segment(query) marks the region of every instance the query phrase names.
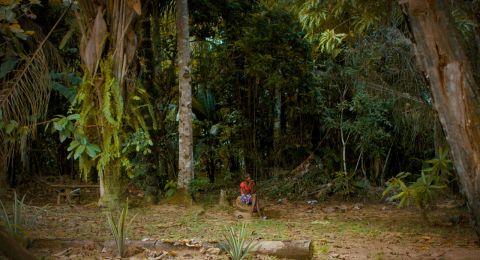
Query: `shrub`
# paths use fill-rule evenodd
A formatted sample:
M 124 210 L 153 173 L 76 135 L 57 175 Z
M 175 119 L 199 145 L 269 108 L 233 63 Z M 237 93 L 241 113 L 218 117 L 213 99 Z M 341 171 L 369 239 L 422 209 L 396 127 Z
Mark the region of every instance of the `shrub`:
M 406 172 L 400 172 L 397 176 L 392 178 L 387 182 L 387 186 L 383 193 L 384 198 L 387 195 L 392 194 L 387 200 L 392 201 L 399 200 L 399 207 L 404 207 L 409 205 L 413 200 L 416 206 L 421 209 L 424 219 L 428 222 L 428 218 L 427 214 L 439 191 L 446 188 L 452 177 L 451 170 L 452 168 L 451 161 L 447 159 L 448 150 L 440 149 L 438 158 L 425 161 L 430 167 L 423 169 L 416 181 L 407 185 L 404 180 L 413 174 Z

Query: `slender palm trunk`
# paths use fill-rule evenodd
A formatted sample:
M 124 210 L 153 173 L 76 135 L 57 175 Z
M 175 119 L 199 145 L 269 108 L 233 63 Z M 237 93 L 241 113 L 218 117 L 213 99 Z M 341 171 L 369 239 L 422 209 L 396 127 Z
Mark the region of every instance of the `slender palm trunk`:
M 281 93 L 280 86 L 276 85 L 278 86 L 275 86 L 274 95 L 274 115 L 273 134 L 273 138 L 274 150 L 273 148 L 274 156 L 274 166 L 278 168 L 278 159 L 280 156 L 281 131 L 281 107 L 282 109 L 281 102 L 282 102 L 281 97 Z
M 472 68 L 462 47 L 459 35 L 454 25 L 449 8 L 449 3 L 445 0 L 408 0 L 408 7 L 409 20 L 416 43 L 416 54 L 430 81 L 435 107 L 449 143 L 451 153 L 462 190 L 467 199 L 469 208 L 473 217 L 476 233 L 480 238 L 480 112 L 480 97 L 477 84 L 474 77 Z
M 122 205 L 125 201 L 126 196 L 125 187 L 125 176 L 122 174 L 120 164 L 113 161 L 104 171 L 99 177 L 100 181 L 100 188 L 103 193 L 100 198 L 99 205 L 111 208 L 114 208 Z
M 179 101 L 179 162 L 178 185 L 179 188 L 183 188 L 188 190 L 188 188 L 193 177 L 193 145 L 192 122 L 192 94 L 190 82 L 190 55 L 189 32 L 189 26 L 188 5 L 187 0 L 177 0 L 176 3 L 177 40 L 178 51 L 179 79 L 179 92 L 180 96 Z

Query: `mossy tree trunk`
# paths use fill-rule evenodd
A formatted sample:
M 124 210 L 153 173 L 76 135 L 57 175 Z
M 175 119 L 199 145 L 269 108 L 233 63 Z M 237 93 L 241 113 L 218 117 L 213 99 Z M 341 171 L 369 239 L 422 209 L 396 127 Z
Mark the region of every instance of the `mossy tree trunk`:
M 107 167 L 99 177 L 101 193 L 99 204 L 101 206 L 111 208 L 115 208 L 123 205 L 125 201 L 126 197 L 126 189 L 125 191 L 126 178 L 122 172 L 120 164 L 114 161 Z
M 101 198 L 99 202 L 100 206 L 117 207 L 124 203 L 125 195 L 125 177 L 122 165 L 128 165 L 128 158 L 123 148 L 124 140 L 132 130 L 136 130 L 146 124 L 138 111 L 134 111 L 135 105 L 129 105 L 129 102 L 133 102 L 130 95 L 137 90 L 136 75 L 138 41 L 135 28 L 136 22 L 141 14 L 141 1 L 117 0 L 113 1 L 101 0 L 96 1 L 83 0 L 79 2 L 80 9 L 76 14 L 81 34 L 81 38 L 79 47 L 82 64 L 85 74 L 83 84 L 78 88 L 76 102 L 80 106 L 79 111 L 80 117 L 79 122 L 80 132 L 88 137 L 89 142 L 97 143 L 101 150 L 94 161 L 85 154 L 80 155 L 80 167 L 84 175 L 88 175 L 91 168 L 96 166 L 99 173 Z

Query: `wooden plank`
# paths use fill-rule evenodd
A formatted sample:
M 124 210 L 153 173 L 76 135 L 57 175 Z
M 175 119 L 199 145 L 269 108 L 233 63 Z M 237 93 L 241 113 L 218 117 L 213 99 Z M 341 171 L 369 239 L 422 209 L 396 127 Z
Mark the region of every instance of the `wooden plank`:
M 72 189 L 79 188 L 99 188 L 99 185 L 95 185 L 81 184 L 76 185 L 74 184 L 49 184 L 50 187 L 55 188 L 68 188 Z

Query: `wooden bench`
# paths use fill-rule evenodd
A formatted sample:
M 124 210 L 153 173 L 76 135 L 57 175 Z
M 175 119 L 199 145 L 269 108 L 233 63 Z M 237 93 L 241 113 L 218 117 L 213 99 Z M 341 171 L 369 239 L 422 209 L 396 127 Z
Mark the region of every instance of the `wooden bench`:
M 53 190 L 57 193 L 57 205 L 61 204 L 62 199 L 68 203 L 72 203 L 73 202 L 72 198 L 74 197 L 78 197 L 79 198 L 81 194 L 81 189 L 95 189 L 99 190 L 99 185 L 91 184 L 57 184 L 49 182 L 45 180 L 39 179 L 40 182 L 44 185 Z M 78 193 L 73 191 L 77 190 L 75 189 L 80 189 Z

